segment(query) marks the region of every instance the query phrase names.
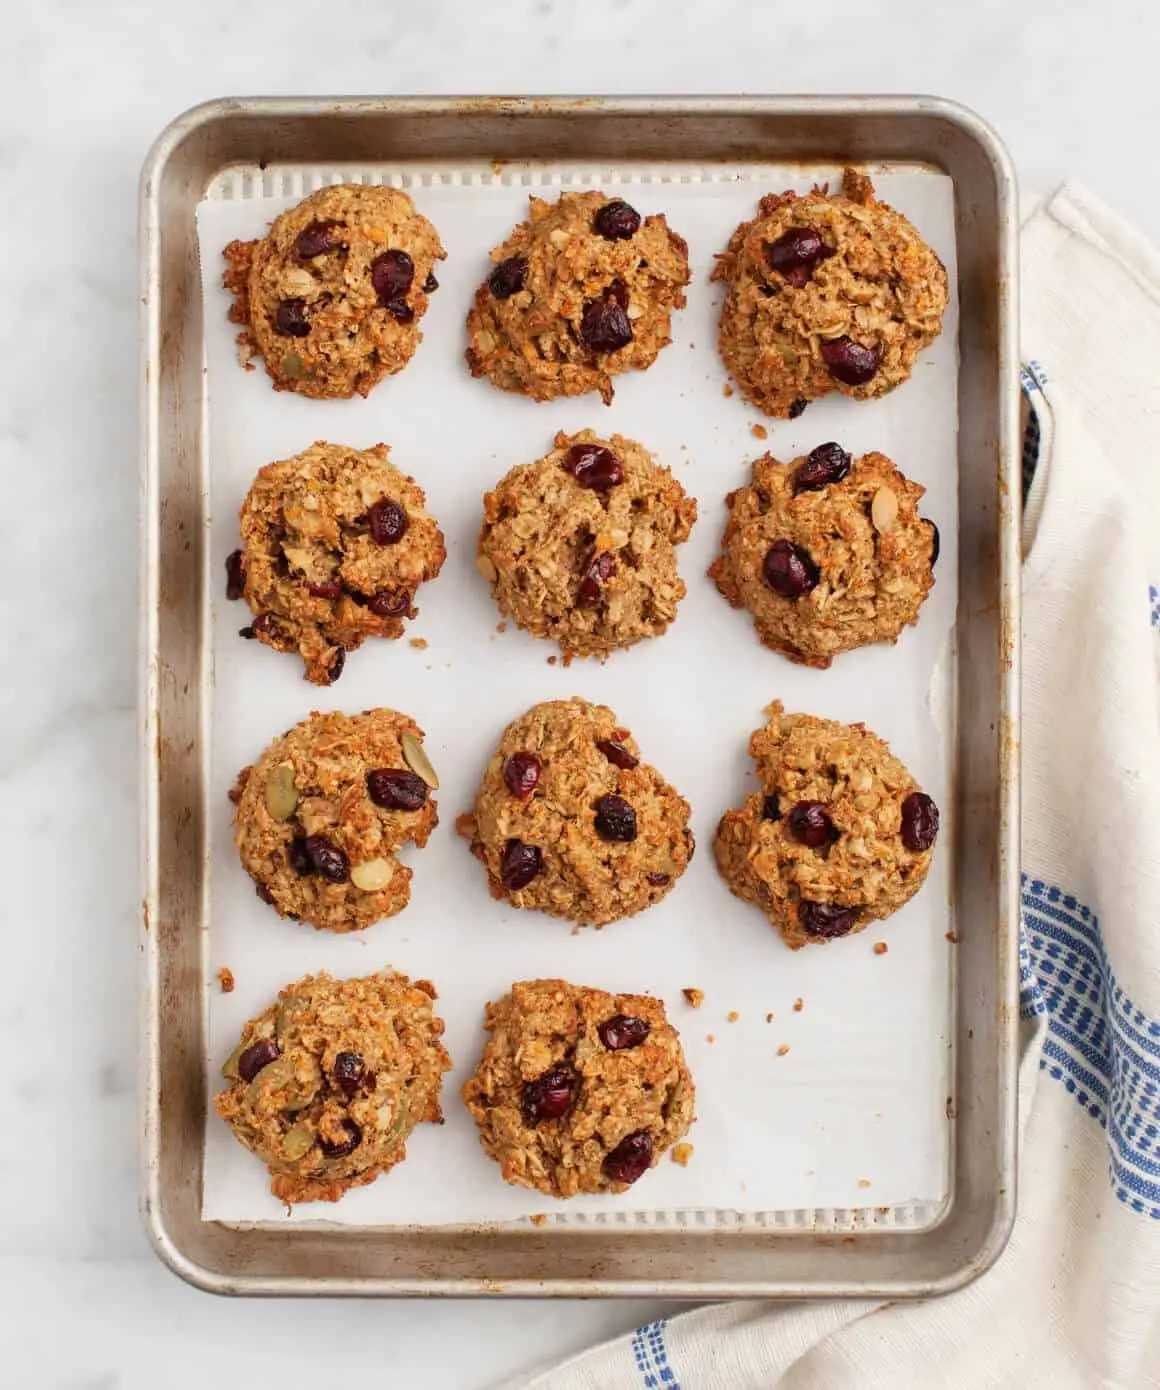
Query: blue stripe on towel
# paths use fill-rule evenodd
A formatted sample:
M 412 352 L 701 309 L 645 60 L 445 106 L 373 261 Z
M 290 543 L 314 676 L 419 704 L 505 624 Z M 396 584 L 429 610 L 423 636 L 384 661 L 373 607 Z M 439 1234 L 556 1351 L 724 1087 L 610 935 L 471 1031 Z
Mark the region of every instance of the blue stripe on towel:
M 641 1386 L 646 1390 L 680 1390 L 679 1382 L 669 1362 L 666 1344 L 667 1318 L 645 1324 L 637 1328 L 633 1334 L 631 1346 L 635 1364 L 641 1378 Z
M 1136 1212 L 1160 1220 L 1160 1024 L 1138 1009 L 1117 983 L 1104 950 L 1097 914 L 1059 887 L 1024 875 L 1022 889 L 1022 930 L 1020 946 L 1021 1011 L 1025 1017 L 1046 1014 L 1049 1028 L 1039 1067 L 1064 1086 L 1106 1132 L 1109 1150 L 1109 1177 L 1116 1196 Z

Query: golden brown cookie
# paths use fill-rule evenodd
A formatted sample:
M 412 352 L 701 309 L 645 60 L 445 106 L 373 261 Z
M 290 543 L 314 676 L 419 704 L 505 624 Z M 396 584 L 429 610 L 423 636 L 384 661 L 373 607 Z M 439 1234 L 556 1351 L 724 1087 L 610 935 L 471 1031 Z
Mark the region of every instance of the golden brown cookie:
M 862 931 L 872 921 L 890 916 L 920 889 L 929 868 L 939 824 L 939 810 L 881 738 L 860 724 L 848 725 L 807 715 L 787 715 L 776 701 L 767 710 L 771 722 L 753 734 L 749 745 L 762 790 L 749 796 L 741 808 L 727 811 L 719 824 L 714 849 L 719 871 L 734 894 L 759 906 L 792 949 Z
M 612 377 L 627 370 L 646 370 L 670 341 L 671 313 L 685 305 L 684 287 L 690 280 L 686 242 L 670 230 L 663 215 L 641 216 L 624 201 L 596 192 L 563 193 L 554 204 L 531 196 L 529 220 L 519 224 L 505 242 L 491 252 L 494 267 L 477 292 L 467 323 L 470 345 L 465 356 L 473 377 L 488 376 L 495 386 L 543 401 L 598 391 L 607 405 L 613 397 Z
M 841 195 L 828 196 L 818 188 L 803 197 L 790 192 L 762 197 L 756 218 L 737 227 L 712 276 L 728 285 L 719 325 L 719 348 L 725 365 L 747 399 L 768 415 L 787 419 L 799 415 L 810 401 L 835 390 L 860 400 L 882 395 L 909 378 L 917 354 L 938 336 L 948 296 L 946 269 L 906 218 L 874 197 L 870 178 L 847 168 Z
M 751 611 L 761 642 L 799 663 L 824 669 L 843 651 L 875 642 L 895 642 L 904 626 L 917 623 L 919 609 L 933 585 L 933 566 L 938 554 L 938 529 L 919 515 L 918 504 L 925 490 L 907 479 L 886 456 L 874 452 L 854 459 L 833 441 L 784 466 L 767 453 L 753 464 L 751 483 L 727 496 L 729 512 L 720 554 L 708 572 L 731 605 Z
M 240 1042 L 221 1070 L 231 1085 L 215 1097 L 215 1109 L 241 1143 L 269 1166 L 273 1195 L 288 1203 L 339 1200 L 349 1188 L 364 1185 L 404 1160 L 406 1140 L 419 1122 L 443 1123 L 439 1100 L 443 1074 L 452 1063 L 440 1040 L 445 1024 L 432 1011 L 435 989 L 426 981 L 411 982 L 407 976 L 389 971 L 361 978 L 336 980 L 324 973 L 306 977 L 282 989 L 275 1003 L 245 1025 Z
M 364 396 L 384 377 L 402 371 L 422 338 L 418 325 L 428 306 L 428 297 L 438 286 L 432 267 L 446 255 L 434 226 L 416 210 L 408 194 L 392 188 L 343 185 L 320 189 L 274 220 L 264 239 L 232 242 L 225 248 L 225 287 L 235 296 L 229 319 L 245 327 L 239 339 L 244 361 L 261 354 L 275 388 L 317 398 L 346 398 L 358 393 Z
M 586 429 L 574 435 L 556 434 L 554 450 L 533 464 L 515 466 L 484 499 L 484 520 L 478 543 L 478 565 L 503 613 L 531 634 L 557 642 L 568 664 L 574 656 L 607 657 L 612 651 L 664 633 L 687 589 L 678 572 L 675 547 L 689 537 L 698 507 L 666 467 L 657 464 L 642 445 L 615 434 L 605 439 Z
M 258 896 L 285 915 L 337 933 L 357 930 L 402 911 L 409 899 L 412 871 L 395 857 L 408 842 L 423 847 L 438 822 L 436 805 L 429 793 L 439 785 L 422 745 L 423 732 L 410 717 L 389 709 L 375 709 L 356 715 L 316 713 L 273 741 L 254 766 L 241 770 L 232 796 L 236 804 L 235 839 L 244 868 L 255 881 Z
M 510 994 L 486 1007 L 486 1026 L 491 1034 L 475 1074 L 463 1087 L 463 1100 L 478 1125 L 483 1149 L 501 1165 L 504 1181 L 562 1199 L 585 1193 L 623 1193 L 687 1132 L 694 1117 L 694 1089 L 676 1030 L 667 1022 L 663 1002 L 647 996 L 612 994 L 551 979 L 513 983 Z
M 665 897 L 691 860 L 695 843 L 688 825 L 690 806 L 652 767 L 642 762 L 636 742 L 608 708 L 576 698 L 538 704 L 508 725 L 484 774 L 473 812 L 460 817 L 457 826 L 487 870 L 492 894 L 522 908 L 535 909 L 579 923 L 600 926 L 640 911 Z
M 347 652 L 357 649 L 367 637 L 398 638 L 404 631 L 403 620 L 417 615 L 413 600 L 420 583 L 438 576 L 446 555 L 444 537 L 436 521 L 426 512 L 423 489 L 388 461 L 388 446 L 380 444 L 363 451 L 318 441 L 300 455 L 262 467 L 242 505 L 240 519 L 243 547 L 227 560 L 227 598 L 243 597 L 256 617 L 241 633 L 277 650 L 300 653 L 306 665 L 306 678 L 317 684 L 330 684 L 341 675 Z

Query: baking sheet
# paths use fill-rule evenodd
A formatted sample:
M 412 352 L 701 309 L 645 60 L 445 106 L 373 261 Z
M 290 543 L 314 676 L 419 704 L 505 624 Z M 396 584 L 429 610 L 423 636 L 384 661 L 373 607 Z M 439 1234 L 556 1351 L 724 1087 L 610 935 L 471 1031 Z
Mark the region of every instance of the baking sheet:
M 714 339 L 720 288 L 708 283 L 714 255 L 764 192 L 840 178 L 839 169 L 746 166 L 546 169 L 486 166 L 354 172 L 408 188 L 449 249 L 413 363 L 362 401 L 315 402 L 272 391 L 264 370 L 239 370 L 219 251 L 231 238 L 260 236 L 271 218 L 322 182 L 341 182 L 355 171 L 292 171 L 227 179 L 198 210 L 206 304 L 210 623 L 214 677 L 207 740 L 212 790 L 206 976 L 228 964 L 237 982 L 229 996 L 211 986 L 207 1061 L 212 1089 L 242 1026 L 286 982 L 320 969 L 348 976 L 391 966 L 436 981 L 455 1067 L 445 1080 L 445 1126 L 421 1126 L 408 1143 L 408 1162 L 336 1204 L 285 1209 L 269 1195 L 266 1171 L 209 1112 L 202 1212 L 224 1222 L 323 1220 L 357 1225 L 498 1222 L 541 1213 L 561 1217 L 698 1211 L 711 1223 L 757 1213 L 903 1206 L 922 1225 L 949 1192 L 951 1024 L 950 787 L 956 554 L 956 305 L 952 181 L 927 169 L 875 168 L 878 193 L 910 216 L 947 265 L 952 291 L 942 337 L 920 358 L 912 381 L 880 402 L 822 401 L 792 423 L 766 420 L 725 387 Z M 502 1184 L 457 1096 L 483 1045 L 482 1006 L 518 979 L 545 975 L 665 998 L 698 1088 L 693 1160 L 684 1170 L 666 1158 L 627 1195 L 560 1202 Z M 493 902 L 480 867 L 453 831 L 505 723 L 536 701 L 576 694 L 611 705 L 654 765 L 691 801 L 700 854 L 667 900 L 645 914 L 596 932 Z M 754 786 L 745 744 L 775 696 L 789 709 L 866 723 L 886 738 L 943 809 L 942 843 L 923 891 L 891 920 L 828 948 L 788 952 L 758 912 L 731 896 L 715 872 L 710 845 L 718 817 Z M 553 648 L 497 623 L 499 616 L 473 564 L 481 496 L 510 466 L 546 453 L 555 431 L 587 428 L 639 438 L 699 500 L 700 520 L 679 556 L 689 592 L 668 635 L 599 664 L 548 665 Z M 943 533 L 937 583 L 918 624 L 894 646 L 846 654 L 827 673 L 800 669 L 758 646 L 748 614 L 731 611 L 703 573 L 719 546 L 726 492 L 747 479 L 749 461 L 767 449 L 785 460 L 833 437 L 856 452 L 879 448 L 928 489 L 922 508 Z M 444 574 L 419 592 L 420 615 L 400 642 L 364 644 L 330 689 L 306 685 L 298 662 L 237 638 L 248 611 L 224 600 L 224 558 L 237 544 L 237 509 L 258 467 L 301 450 L 318 437 L 362 447 L 382 440 L 423 487 L 449 542 Z M 492 247 L 526 214 L 528 192 L 551 194 L 562 186 L 597 186 L 647 212 L 662 211 L 688 243 L 694 279 L 670 345 L 649 372 L 619 378 L 610 409 L 595 398 L 535 404 L 470 379 L 462 363 L 463 319 Z M 411 851 L 413 902 L 400 917 L 341 938 L 281 920 L 256 898 L 233 848 L 228 787 L 271 738 L 315 709 L 361 709 L 380 703 L 417 717 L 441 779 L 439 828 L 424 851 Z M 705 990 L 700 1011 L 683 1004 L 683 986 Z

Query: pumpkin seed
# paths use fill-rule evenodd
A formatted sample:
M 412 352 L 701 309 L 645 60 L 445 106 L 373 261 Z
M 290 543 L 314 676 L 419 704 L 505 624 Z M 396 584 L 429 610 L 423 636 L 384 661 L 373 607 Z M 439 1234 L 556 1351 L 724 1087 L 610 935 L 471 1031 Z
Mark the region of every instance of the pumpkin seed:
M 289 820 L 293 815 L 298 805 L 299 795 L 294 780 L 294 769 L 292 764 L 288 762 L 277 765 L 267 779 L 265 787 L 265 801 L 268 812 L 276 821 L 283 822 Z
M 893 529 L 897 520 L 899 507 L 897 495 L 887 486 L 882 486 L 875 492 L 871 505 L 871 519 L 876 530 L 884 535 Z
M 487 555 L 479 554 L 476 562 L 478 571 L 485 580 L 490 583 L 494 583 L 498 576 L 498 573 L 494 564 Z
M 377 858 L 352 866 L 350 873 L 350 881 L 360 890 L 366 892 L 376 892 L 386 887 L 391 881 L 394 875 L 394 867 L 388 860 Z
M 315 1136 L 313 1128 L 307 1121 L 297 1121 L 287 1132 L 283 1138 L 281 1146 L 284 1158 L 295 1161 L 305 1156 L 315 1144 Z
M 439 785 L 438 777 L 419 740 L 409 732 L 403 732 L 401 739 L 403 755 L 409 767 L 433 790 L 438 790 Z

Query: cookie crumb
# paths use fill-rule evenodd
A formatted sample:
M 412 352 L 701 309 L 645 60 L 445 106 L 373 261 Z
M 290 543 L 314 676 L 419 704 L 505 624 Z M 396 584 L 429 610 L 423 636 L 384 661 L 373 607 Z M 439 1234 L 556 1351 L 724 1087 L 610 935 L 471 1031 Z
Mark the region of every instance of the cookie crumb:
M 685 1142 L 680 1142 L 675 1145 L 671 1151 L 671 1155 L 672 1161 L 683 1167 L 687 1167 L 690 1160 L 694 1152 L 694 1146 Z
M 957 933 L 952 930 L 948 930 L 945 934 L 945 939 L 952 944 L 958 944 L 960 939 Z
M 426 650 L 428 646 L 427 639 L 420 637 L 412 637 L 409 642 L 410 646 L 418 650 Z
M 711 1044 L 715 1043 L 716 1039 L 714 1034 L 710 1033 L 706 1035 L 705 1039 L 707 1043 Z
M 775 1017 L 775 1013 L 771 1012 L 767 1014 L 765 1020 L 767 1024 L 773 1021 Z
M 759 423 L 752 424 L 750 432 L 753 437 L 759 440 L 766 440 L 768 437 L 768 432 L 766 428 Z
M 793 1006 L 793 1011 L 800 1012 L 804 1009 L 804 1003 L 803 998 L 799 997 L 795 999 Z
M 537 1213 L 529 1216 L 529 1221 L 535 1226 L 540 1227 L 547 1224 L 548 1218 L 546 1214 L 542 1213 Z
M 735 1010 L 728 1012 L 727 1021 L 731 1023 L 735 1023 L 739 1020 L 740 1016 L 739 1012 Z
M 228 966 L 223 965 L 217 973 L 217 976 L 222 994 L 227 994 L 233 991 L 235 987 L 235 979 L 233 973 Z
M 947 1120 L 952 1120 L 957 1118 L 957 1109 L 953 1097 L 948 1096 L 945 1105 L 945 1112 Z
M 554 666 L 558 664 L 558 659 L 556 655 L 551 655 L 547 657 L 547 664 L 550 666 Z
M 495 631 L 499 634 L 503 634 L 507 629 L 507 622 L 502 620 L 496 624 Z
M 777 1057 L 785 1056 L 790 1050 L 790 1045 L 786 1043 L 782 1043 L 777 1050 Z
M 864 1189 L 871 1187 L 872 1184 L 870 1180 L 862 1178 L 857 1181 L 857 1187 Z
M 888 944 L 884 941 L 879 941 L 874 943 L 873 950 L 876 955 L 885 955 L 888 951 Z
M 733 397 L 734 392 L 732 386 L 728 383 L 726 383 L 723 388 L 723 395 L 727 398 Z
M 686 1002 L 691 1008 L 696 1009 L 700 1007 L 704 999 L 704 992 L 698 988 L 692 987 L 688 987 L 681 990 Z

